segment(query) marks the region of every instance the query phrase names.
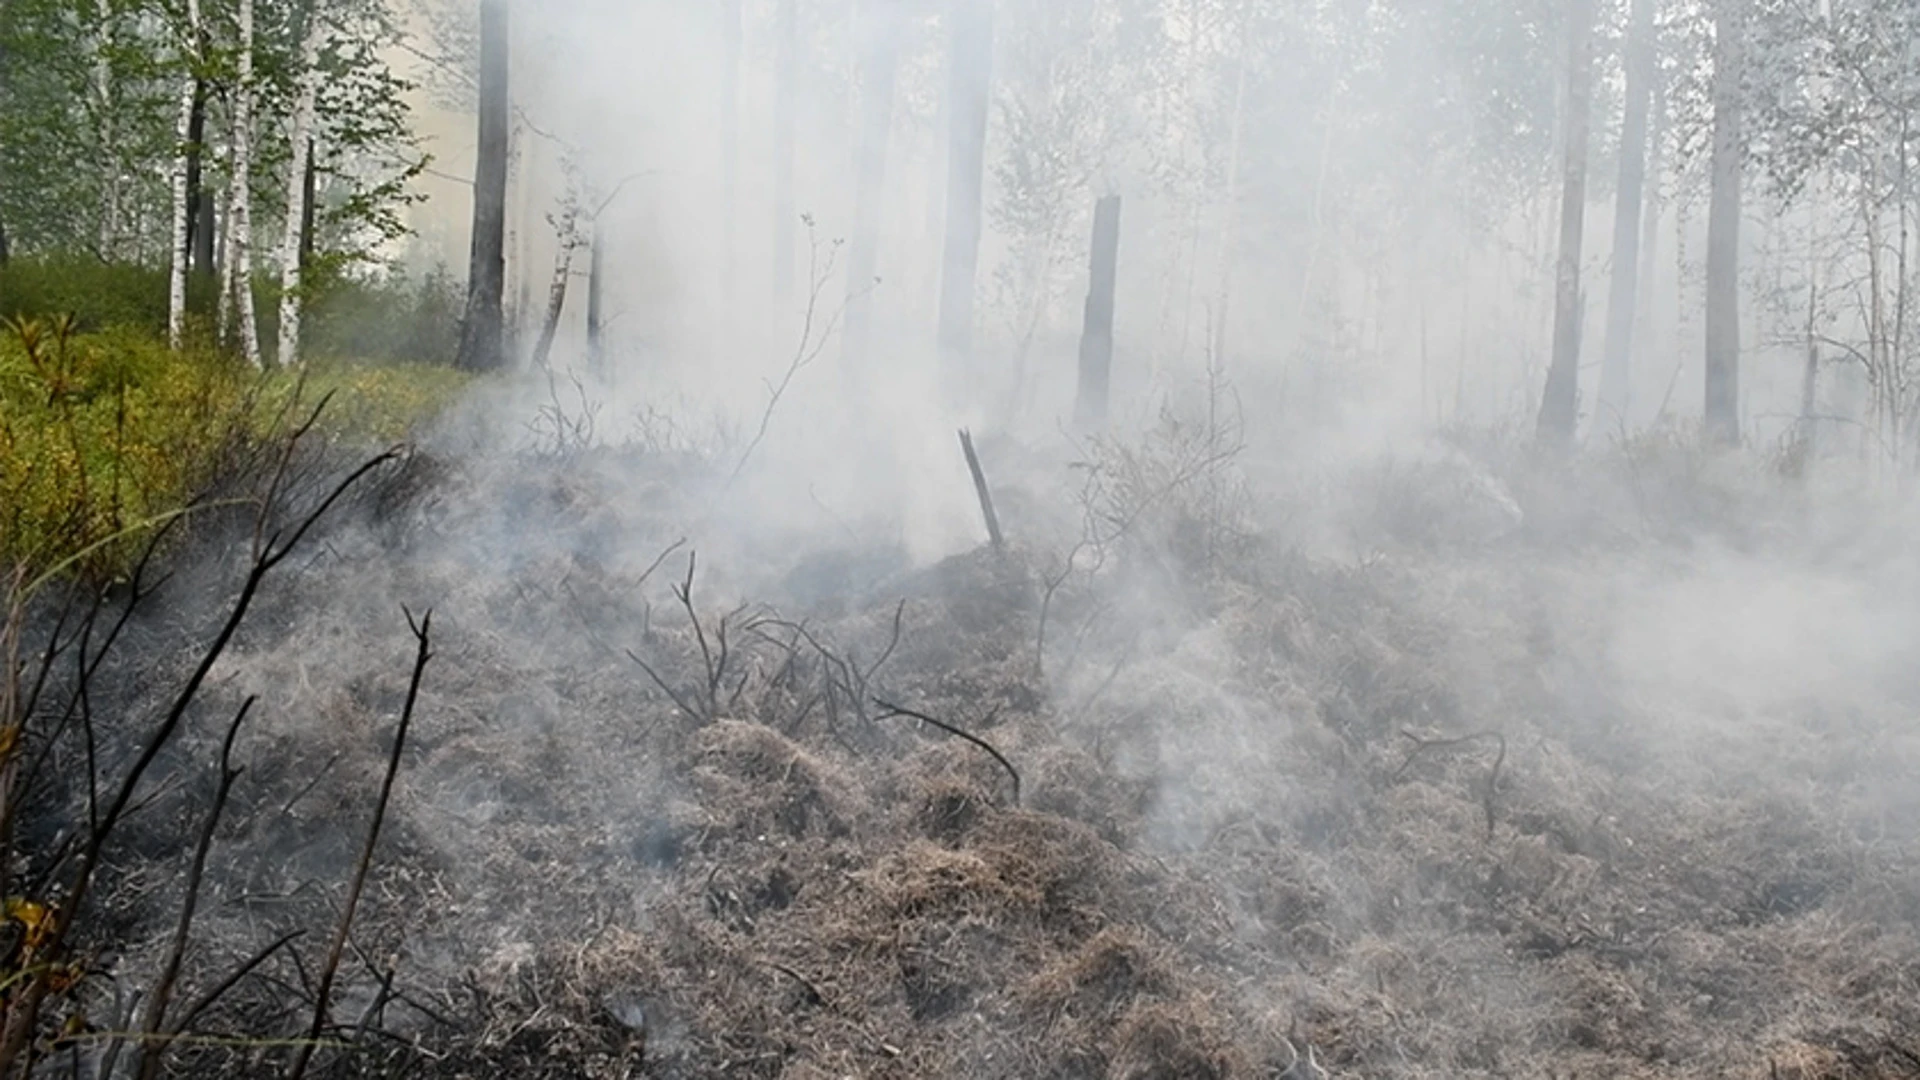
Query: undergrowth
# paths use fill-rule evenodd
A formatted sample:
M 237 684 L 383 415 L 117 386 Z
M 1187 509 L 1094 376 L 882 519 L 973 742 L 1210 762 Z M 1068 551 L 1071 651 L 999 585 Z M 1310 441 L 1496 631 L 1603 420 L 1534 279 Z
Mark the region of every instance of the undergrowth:
M 0 333 L 0 566 L 31 579 L 52 568 L 70 569 L 86 577 L 110 578 L 124 573 L 150 531 L 212 490 L 235 457 L 326 397 L 316 436 L 351 446 L 395 443 L 457 393 L 466 380 L 454 371 L 426 365 L 317 364 L 301 372 L 258 372 L 231 358 L 207 349 L 170 350 L 152 335 L 127 327 L 85 333 L 71 316 L 54 319 L 9 321 Z

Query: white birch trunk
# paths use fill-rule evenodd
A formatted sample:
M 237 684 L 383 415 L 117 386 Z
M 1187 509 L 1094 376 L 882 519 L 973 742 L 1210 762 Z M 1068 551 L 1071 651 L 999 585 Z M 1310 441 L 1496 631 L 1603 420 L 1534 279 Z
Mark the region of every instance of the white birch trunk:
M 234 124 L 232 210 L 229 226 L 230 275 L 237 312 L 242 350 L 249 363 L 256 367 L 263 365 L 249 273 L 252 256 L 250 180 L 253 137 L 254 0 L 239 0 L 240 47 L 237 85 L 234 97 Z
M 307 215 L 306 175 L 310 162 L 312 133 L 318 86 L 317 68 L 323 23 L 317 2 L 308 13 L 308 24 L 302 45 L 299 89 L 293 119 L 291 164 L 288 175 L 286 227 L 279 256 L 282 288 L 277 362 L 283 366 L 298 363 L 300 356 L 301 319 L 303 300 L 300 293 L 302 282 L 301 255 L 304 223 Z
M 108 54 L 113 46 L 111 0 L 97 0 L 96 8 L 100 22 L 95 45 L 94 74 L 100 121 L 102 204 L 98 241 L 100 257 L 110 261 L 116 258 L 119 209 L 119 177 L 115 149 L 115 103 L 113 97 L 112 69 Z
M 178 351 L 183 345 L 188 276 L 191 257 L 191 245 L 188 173 L 191 151 L 188 145 L 198 78 L 191 69 L 184 76 L 176 127 L 176 152 L 171 192 L 172 214 L 168 327 L 170 348 Z M 198 0 L 189 0 L 187 38 L 190 43 L 186 53 L 190 68 L 198 64 L 200 17 Z

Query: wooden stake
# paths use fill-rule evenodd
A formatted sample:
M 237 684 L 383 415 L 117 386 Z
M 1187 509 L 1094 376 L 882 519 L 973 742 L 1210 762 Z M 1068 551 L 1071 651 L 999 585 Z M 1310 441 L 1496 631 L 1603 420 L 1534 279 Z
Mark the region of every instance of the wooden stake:
M 974 484 L 992 545 L 997 551 L 1004 549 L 1004 541 L 993 503 L 989 486 L 978 458 L 969 431 L 961 428 L 959 438 Z

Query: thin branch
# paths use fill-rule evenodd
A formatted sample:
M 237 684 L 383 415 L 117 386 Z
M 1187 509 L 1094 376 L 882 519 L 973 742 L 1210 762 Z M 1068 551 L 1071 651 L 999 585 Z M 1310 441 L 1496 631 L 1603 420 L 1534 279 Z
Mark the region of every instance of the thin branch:
M 169 1041 L 159 1035 L 164 1029 L 165 1016 L 182 963 L 190 936 L 208 856 L 223 812 L 234 784 L 242 771 L 232 766 L 232 750 L 242 723 L 258 700 L 257 696 L 248 696 L 229 725 L 220 751 L 218 784 L 191 862 L 178 919 L 163 969 L 152 990 L 141 1026 L 142 1041 L 138 1073 L 139 1080 L 153 1080 L 160 1075 Z
M 299 1080 L 304 1075 L 315 1044 L 326 1026 L 332 986 L 338 971 L 356 910 L 373 858 L 413 717 L 425 669 L 431 658 L 431 610 L 416 622 L 410 611 L 405 612 L 409 628 L 418 643 L 407 695 L 397 727 L 382 784 L 367 834 L 318 984 L 314 1013 L 306 1041 L 297 1049 L 287 1074 L 289 1080 Z
M 1492 739 L 1497 742 L 1498 751 L 1482 794 L 1488 842 L 1492 840 L 1495 828 L 1495 802 L 1499 778 L 1508 749 L 1505 735 L 1497 731 L 1487 730 L 1447 739 L 1427 739 L 1408 731 L 1403 731 L 1401 735 L 1415 743 L 1415 748 L 1393 776 L 1393 782 L 1398 782 L 1426 751 L 1458 747 L 1477 740 Z
M 885 711 L 878 719 L 905 717 L 929 724 L 975 745 L 991 756 L 1006 770 L 1012 781 L 1014 806 L 1019 807 L 1021 800 L 1021 779 L 1017 770 L 1003 754 L 983 739 L 971 733 L 922 713 L 891 704 L 878 698 L 873 698 L 874 704 Z

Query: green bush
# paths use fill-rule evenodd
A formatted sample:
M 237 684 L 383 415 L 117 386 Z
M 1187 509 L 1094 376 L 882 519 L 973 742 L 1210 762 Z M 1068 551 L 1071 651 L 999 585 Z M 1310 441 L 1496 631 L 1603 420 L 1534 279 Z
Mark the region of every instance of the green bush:
M 184 505 L 210 482 L 238 439 L 244 439 L 248 375 L 239 364 L 209 354 L 174 353 L 153 337 L 128 328 L 83 335 L 76 321 L 12 321 L 0 337 L 0 568 L 38 571 L 72 562 L 82 574 L 111 575 L 123 570 L 149 526 Z
M 124 573 L 152 528 L 214 486 L 248 448 L 281 436 L 325 395 L 331 395 L 314 436 L 350 446 L 396 442 L 459 393 L 467 376 L 439 366 L 314 362 L 300 372 L 257 372 L 236 359 L 204 349 L 170 351 L 157 335 L 127 326 L 88 334 L 70 317 L 9 322 L 0 332 L 0 578 L 24 567 L 30 577 L 59 565 L 96 578 Z
M 416 279 L 397 266 L 377 275 L 353 274 L 342 261 L 322 256 L 309 270 L 305 284 L 304 351 L 308 357 L 396 363 L 452 363 L 457 349 L 463 294 L 449 274 L 440 267 Z M 123 263 L 106 263 L 87 255 L 47 255 L 16 258 L 0 268 L 0 318 L 17 319 L 72 315 L 82 332 L 131 327 L 158 336 L 166 333 L 170 287 L 167 269 Z M 269 358 L 278 343 L 280 284 L 272 275 L 256 275 L 253 284 L 258 333 Z M 195 274 L 189 278 L 188 311 L 201 334 L 215 315 L 217 282 Z

